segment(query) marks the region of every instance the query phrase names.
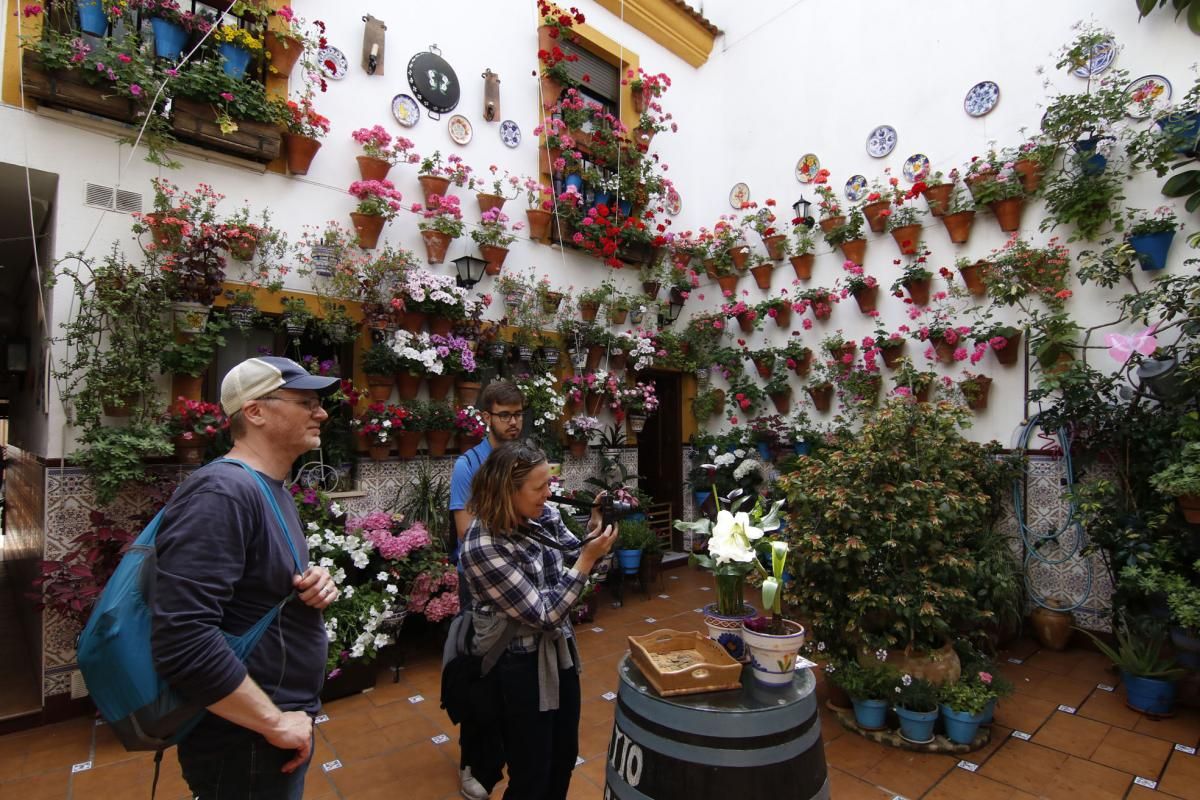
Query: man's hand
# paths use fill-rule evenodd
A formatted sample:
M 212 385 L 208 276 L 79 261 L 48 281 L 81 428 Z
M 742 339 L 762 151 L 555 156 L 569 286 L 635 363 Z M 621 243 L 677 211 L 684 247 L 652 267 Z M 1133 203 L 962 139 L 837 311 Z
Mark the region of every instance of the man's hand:
M 326 608 L 337 599 L 339 593 L 328 570 L 324 567 L 310 565 L 304 573 L 293 577 L 293 584 L 298 593 L 299 599 L 306 605 L 321 610 Z
M 281 713 L 275 725 L 263 734 L 270 744 L 281 749 L 296 751 L 296 756 L 281 767 L 282 773 L 291 773 L 308 760 L 311 754 L 313 738 L 313 720 L 305 711 L 290 711 Z

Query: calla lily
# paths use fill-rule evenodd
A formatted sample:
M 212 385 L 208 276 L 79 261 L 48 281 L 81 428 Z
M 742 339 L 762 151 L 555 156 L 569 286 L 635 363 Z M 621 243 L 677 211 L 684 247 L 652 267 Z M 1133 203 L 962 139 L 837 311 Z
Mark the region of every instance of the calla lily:
M 752 525 L 748 513 L 744 512 L 733 513 L 723 509 L 718 513 L 709 544 L 709 552 L 719 565 L 733 561 L 748 563 L 755 561 L 755 554 L 751 542 L 763 536 L 763 530 Z

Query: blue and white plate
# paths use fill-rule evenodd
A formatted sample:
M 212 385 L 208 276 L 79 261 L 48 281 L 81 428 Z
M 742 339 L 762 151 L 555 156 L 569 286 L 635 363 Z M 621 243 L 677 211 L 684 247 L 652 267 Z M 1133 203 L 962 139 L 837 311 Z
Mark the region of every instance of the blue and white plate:
M 902 169 L 905 179 L 911 183 L 915 183 L 928 175 L 930 170 L 930 161 L 926 155 L 918 153 L 909 157 L 905 162 Z
M 868 182 L 864 175 L 852 175 L 847 181 L 844 188 L 844 194 L 848 201 L 853 202 L 857 202 L 867 195 Z
M 517 123 L 511 120 L 504 120 L 500 126 L 500 134 L 503 144 L 510 148 L 515 148 L 521 143 L 521 131 Z
M 992 81 L 982 81 L 972 86 L 964 98 L 964 110 L 970 117 L 981 117 L 992 111 L 998 103 L 1000 92 L 998 84 Z
M 866 143 L 866 149 L 869 155 L 875 158 L 882 158 L 891 153 L 897 144 L 897 132 L 891 125 L 880 125 L 871 131 Z
M 317 51 L 317 60 L 321 73 L 329 79 L 340 80 L 348 74 L 348 60 L 344 53 L 336 47 L 328 46 Z
M 393 98 L 391 106 L 392 113 L 397 122 L 404 127 L 414 127 L 420 120 L 420 109 L 415 99 L 406 94 L 398 94 Z
M 1076 68 L 1073 72 L 1075 76 L 1086 79 L 1101 74 L 1111 66 L 1118 53 L 1118 47 L 1113 39 L 1107 39 L 1093 46 L 1090 57 L 1087 63 Z

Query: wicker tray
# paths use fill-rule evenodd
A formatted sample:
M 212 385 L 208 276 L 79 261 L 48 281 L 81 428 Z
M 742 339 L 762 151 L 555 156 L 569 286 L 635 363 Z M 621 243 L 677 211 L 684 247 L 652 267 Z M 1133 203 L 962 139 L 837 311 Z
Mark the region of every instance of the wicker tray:
M 671 696 L 737 689 L 741 688 L 741 665 L 714 641 L 694 631 L 686 632 L 665 629 L 643 635 L 628 637 L 633 662 L 660 696 Z

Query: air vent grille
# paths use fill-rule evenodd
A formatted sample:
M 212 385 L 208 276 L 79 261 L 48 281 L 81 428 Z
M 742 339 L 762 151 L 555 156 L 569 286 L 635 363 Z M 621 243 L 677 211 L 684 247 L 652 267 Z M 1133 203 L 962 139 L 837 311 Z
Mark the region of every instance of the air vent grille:
M 133 213 L 142 211 L 142 197 L 140 193 L 121 189 L 90 182 L 85 182 L 85 204 L 89 206 L 122 213 Z

